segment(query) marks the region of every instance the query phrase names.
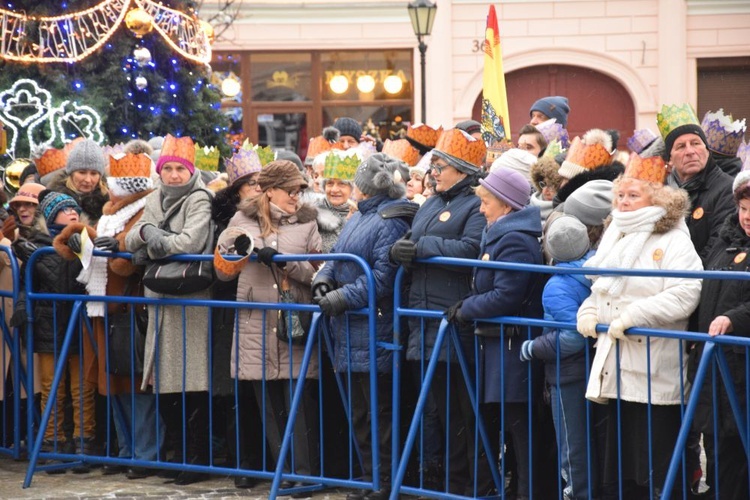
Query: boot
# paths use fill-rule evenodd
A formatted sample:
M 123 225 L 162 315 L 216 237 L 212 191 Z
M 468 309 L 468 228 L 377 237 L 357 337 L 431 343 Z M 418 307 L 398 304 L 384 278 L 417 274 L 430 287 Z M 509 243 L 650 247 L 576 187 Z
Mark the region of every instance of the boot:
M 186 413 L 188 418 L 187 425 L 188 432 L 187 441 L 189 463 L 196 465 L 208 465 L 209 461 L 208 419 L 207 396 L 207 392 L 201 392 L 197 393 L 189 393 L 187 400 L 188 411 Z M 210 475 L 208 474 L 190 471 L 182 471 L 177 477 L 175 481 L 175 485 L 186 485 L 209 479 Z

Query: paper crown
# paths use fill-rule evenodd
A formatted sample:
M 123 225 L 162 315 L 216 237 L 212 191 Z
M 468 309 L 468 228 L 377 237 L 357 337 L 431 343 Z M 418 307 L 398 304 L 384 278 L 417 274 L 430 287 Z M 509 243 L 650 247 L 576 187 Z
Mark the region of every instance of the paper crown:
M 103 147 L 103 150 L 105 157 L 124 153 L 125 146 L 122 142 L 114 145 L 108 145 Z
M 246 138 L 242 145 L 242 149 L 253 150 L 257 153 L 260 160 L 262 166 L 265 166 L 276 159 L 276 155 L 270 146 L 261 147 L 252 143 Z
M 568 131 L 563 126 L 557 122 L 555 118 L 552 118 L 536 125 L 536 129 L 544 136 L 548 144 L 556 140 L 560 143 L 563 149 L 567 149 L 570 144 Z
M 487 147 L 487 151 L 485 157 L 485 163 L 490 165 L 503 154 L 509 150 L 515 147 L 512 142 L 507 140 L 501 141 L 496 141 L 489 147 Z
M 121 153 L 114 155 L 110 155 L 109 160 L 110 169 L 109 174 L 110 177 L 150 177 L 151 173 L 151 158 L 145 154 L 135 154 L 131 153 L 125 154 Z
M 454 128 L 443 132 L 435 145 L 434 150 L 441 152 L 461 161 L 469 164 L 475 168 L 481 168 L 485 160 L 487 149 L 483 140 L 474 138 L 459 129 Z
M 347 181 L 353 181 L 355 176 L 356 171 L 362 161 L 356 149 L 353 148 L 345 151 L 341 150 L 333 150 L 329 151 L 325 158 L 324 169 L 322 175 L 324 179 L 339 179 Z
M 639 154 L 657 138 L 657 135 L 649 129 L 640 129 L 634 131 L 634 135 L 628 139 L 627 144 L 628 147 L 631 151 Z
M 668 134 L 675 129 L 681 126 L 691 124 L 700 125 L 694 110 L 690 104 L 686 103 L 679 106 L 675 105 L 666 106 L 662 105 L 661 113 L 657 113 L 657 126 L 662 138 L 666 140 Z
M 61 149 L 51 148 L 46 150 L 36 162 L 37 170 L 40 176 L 41 177 L 60 169 L 65 168 L 67 160 L 67 152 Z
M 705 131 L 708 149 L 727 156 L 735 156 L 744 136 L 747 128 L 745 119 L 739 120 L 733 120 L 731 114 L 725 115 L 722 108 L 715 112 L 707 111 L 701 123 L 701 128 Z
M 609 165 L 613 160 L 613 156 L 605 145 L 605 143 L 611 144 L 611 139 L 607 139 L 609 136 L 603 131 L 596 129 L 592 129 L 584 135 L 585 142 L 580 137 L 576 137 L 572 142 L 567 154 L 566 158 L 559 171 L 560 175 L 567 179 L 571 179 L 577 175 L 601 167 Z
M 220 156 L 220 151 L 214 147 L 205 146 L 201 147 L 197 144 L 195 144 L 195 167 L 204 171 L 218 171 L 218 168 Z
M 239 149 L 232 157 L 225 162 L 225 166 L 230 185 L 239 179 L 260 171 L 262 167 L 261 161 L 257 152 L 253 149 Z
M 235 276 L 241 272 L 249 257 L 246 255 L 236 260 L 228 260 L 223 255 L 237 255 L 234 245 L 238 236 L 243 235 L 247 236 L 250 240 L 249 245 L 250 250 L 254 247 L 254 243 L 252 234 L 244 229 L 235 226 L 225 229 L 219 236 L 214 252 L 214 267 L 221 273 L 227 276 Z
M 423 154 L 435 147 L 443 130 L 442 126 L 436 129 L 424 124 L 413 124 L 407 129 L 406 138 L 410 143 L 414 147 L 422 154 Z
M 410 166 L 414 166 L 418 163 L 420 156 L 420 152 L 415 148 L 411 144 L 408 140 L 404 139 L 393 140 L 387 139 L 383 146 L 382 153 L 386 154 L 392 157 L 403 161 Z
M 340 149 L 340 145 L 337 143 L 332 143 L 328 141 L 323 135 L 311 138 L 308 147 L 307 154 L 306 158 L 313 158 L 319 154 L 326 152 L 332 149 Z
M 624 177 L 638 179 L 663 185 L 667 177 L 667 171 L 665 162 L 661 156 L 642 157 L 633 151 L 630 157 L 624 173 Z
M 159 157 L 160 163 L 164 163 L 167 161 L 173 161 L 168 158 L 178 158 L 188 161 L 190 164 L 195 165 L 195 147 L 191 137 L 185 137 L 177 138 L 169 134 L 167 134 L 163 142 L 161 152 Z
M 562 145 L 559 140 L 555 139 L 548 143 L 543 156 L 548 157 L 554 158 L 558 155 L 564 153 L 566 150 Z

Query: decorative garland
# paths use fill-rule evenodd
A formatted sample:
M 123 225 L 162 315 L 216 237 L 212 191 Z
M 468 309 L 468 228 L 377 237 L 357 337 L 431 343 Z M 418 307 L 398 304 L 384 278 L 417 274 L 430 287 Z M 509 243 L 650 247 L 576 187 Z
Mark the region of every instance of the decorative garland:
M 121 25 L 132 5 L 146 12 L 156 30 L 174 50 L 186 58 L 201 64 L 209 63 L 211 59 L 209 36 L 200 20 L 159 4 L 152 0 L 105 0 L 98 5 L 86 10 L 62 16 L 50 17 L 33 17 L 0 8 L 0 21 L 2 28 L 2 42 L 0 46 L 0 58 L 15 61 L 41 63 L 81 61 L 99 49 Z M 28 35 L 30 23 L 37 23 L 38 32 L 32 41 Z

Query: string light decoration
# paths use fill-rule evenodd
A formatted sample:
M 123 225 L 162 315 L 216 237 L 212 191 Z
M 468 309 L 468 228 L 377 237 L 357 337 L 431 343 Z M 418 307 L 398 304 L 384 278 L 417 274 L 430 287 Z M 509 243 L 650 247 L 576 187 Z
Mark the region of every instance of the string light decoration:
M 153 21 L 153 27 L 175 51 L 184 57 L 198 63 L 207 64 L 211 59 L 209 35 L 198 19 L 164 6 L 152 0 L 105 0 L 94 7 L 67 15 L 51 17 L 36 17 L 0 8 L 0 22 L 3 26 L 0 58 L 15 61 L 32 63 L 77 62 L 89 57 L 108 41 L 123 22 L 132 6 L 147 13 Z M 29 36 L 33 26 L 35 33 L 34 37 Z

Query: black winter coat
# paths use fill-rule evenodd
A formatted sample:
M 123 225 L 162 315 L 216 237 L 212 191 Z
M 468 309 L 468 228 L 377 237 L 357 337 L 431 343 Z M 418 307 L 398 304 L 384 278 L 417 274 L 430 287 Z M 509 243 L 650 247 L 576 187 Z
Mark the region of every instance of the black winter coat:
M 729 175 L 734 178 L 741 171 L 742 167 L 742 161 L 739 157 L 735 156 L 729 156 L 721 154 L 712 153 L 718 166 L 721 170 Z

